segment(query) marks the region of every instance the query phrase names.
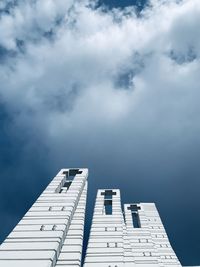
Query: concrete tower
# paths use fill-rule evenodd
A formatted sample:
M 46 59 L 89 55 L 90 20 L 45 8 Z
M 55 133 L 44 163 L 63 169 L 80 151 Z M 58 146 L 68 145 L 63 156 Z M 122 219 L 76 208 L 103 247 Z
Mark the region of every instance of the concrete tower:
M 9 235 L 0 247 L 0 267 L 81 267 L 84 228 L 84 224 L 87 190 L 87 185 L 88 169 L 62 169 L 56 176 L 21 220 Z M 84 263 L 84 267 L 182 267 L 171 246 L 159 215 L 154 203 L 136 203 L 124 205 L 124 211 L 122 211 L 121 205 L 120 190 L 115 189 L 98 190 L 91 229 Z
M 82 247 L 84 227 L 84 221 L 86 201 L 88 169 L 62 169 L 56 176 L 25 215 L 0 247 L 0 267 L 59 267 L 64 266 L 68 267 L 72 266 L 77 267 L 81 266 Z
M 124 217 L 121 209 L 120 190 L 112 190 L 98 190 L 92 224 L 85 261 L 84 267 L 137 267 L 168 267 L 180 267 L 181 265 L 176 256 L 170 244 L 166 233 L 154 203 L 126 204 L 124 207 Z

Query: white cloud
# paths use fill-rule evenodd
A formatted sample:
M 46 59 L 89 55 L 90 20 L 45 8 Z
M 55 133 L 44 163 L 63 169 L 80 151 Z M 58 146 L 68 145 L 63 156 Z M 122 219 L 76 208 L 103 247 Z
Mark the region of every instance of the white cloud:
M 152 1 L 150 6 L 143 11 L 142 16 L 137 17 L 133 10 L 126 11 L 118 10 L 104 12 L 100 9 L 91 8 L 86 1 L 22 1 L 9 12 L 2 15 L 0 21 L 0 45 L 8 51 L 13 51 L 13 56 L 8 55 L 0 67 L 0 94 L 8 109 L 13 115 L 15 119 L 15 127 L 22 129 L 36 127 L 40 133 L 46 146 L 55 147 L 59 145 L 61 154 L 78 139 L 89 146 L 91 141 L 101 135 L 104 128 L 108 130 L 108 136 L 109 144 L 102 139 L 101 145 L 112 146 L 112 131 L 118 132 L 117 143 L 126 142 L 127 132 L 131 135 L 135 143 L 139 142 L 140 135 L 146 135 L 146 139 L 156 144 L 163 137 L 168 143 L 179 137 L 184 146 L 185 138 L 191 141 L 199 139 L 198 115 L 200 111 L 198 100 L 200 96 L 199 89 L 199 75 L 200 63 L 199 59 L 200 39 L 200 4 L 199 0 L 175 1 Z M 22 41 L 22 53 L 18 47 L 16 39 Z M 131 80 L 120 83 L 122 78 Z M 44 35 L 48 32 L 49 36 Z

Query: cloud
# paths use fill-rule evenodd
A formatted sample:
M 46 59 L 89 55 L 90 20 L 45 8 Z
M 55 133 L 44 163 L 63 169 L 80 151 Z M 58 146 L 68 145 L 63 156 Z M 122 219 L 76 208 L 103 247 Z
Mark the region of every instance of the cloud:
M 195 157 L 199 157 L 200 151 L 196 148 L 200 140 L 199 114 L 200 110 L 199 102 L 200 40 L 200 0 L 164 1 L 152 0 L 138 15 L 133 7 L 121 9 L 105 9 L 87 1 L 52 0 L 36 1 L 1 1 L 0 10 L 0 89 L 1 105 L 3 112 L 1 117 L 2 127 L 1 140 L 5 144 L 1 160 L 1 175 L 6 181 L 14 171 L 13 183 L 25 184 L 27 192 L 33 194 L 33 188 L 46 184 L 39 179 L 45 173 L 55 173 L 55 169 L 67 165 L 79 165 L 92 166 L 100 177 L 102 167 L 106 169 L 111 177 L 110 182 L 122 184 L 122 176 L 117 176 L 115 182 L 112 177 L 118 174 L 109 169 L 118 166 L 127 170 L 123 181 L 132 186 L 133 180 L 128 174 L 128 169 L 134 167 L 133 173 L 154 183 L 176 177 L 181 180 L 185 163 L 193 166 Z M 100 188 L 106 181 L 107 177 L 90 182 Z M 25 180 L 28 172 L 32 179 Z M 4 164 L 7 157 L 9 164 Z

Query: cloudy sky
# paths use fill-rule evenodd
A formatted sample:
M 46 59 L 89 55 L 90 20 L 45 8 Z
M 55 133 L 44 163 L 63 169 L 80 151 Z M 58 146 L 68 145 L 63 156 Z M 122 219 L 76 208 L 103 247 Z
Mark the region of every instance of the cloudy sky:
M 148 1 L 112 0 L 91 1 L 87 0 L 0 0 L 0 229 L 0 241 L 4 239 L 61 167 L 88 167 L 90 171 L 87 226 L 86 236 L 89 227 L 97 188 L 120 188 L 123 202 L 142 202 L 147 201 L 156 203 L 172 244 L 183 265 L 200 264 L 200 95 L 200 0 L 152 0 Z

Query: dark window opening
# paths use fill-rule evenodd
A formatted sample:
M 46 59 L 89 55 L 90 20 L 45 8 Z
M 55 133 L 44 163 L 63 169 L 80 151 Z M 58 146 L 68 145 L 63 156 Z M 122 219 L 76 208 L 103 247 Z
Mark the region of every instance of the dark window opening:
M 150 252 L 143 252 L 143 256 L 152 256 L 152 253 Z
M 67 175 L 66 176 L 66 180 L 73 180 L 76 175 L 79 174 L 83 174 L 81 173 L 83 172 L 78 169 L 71 169 L 68 171 L 63 171 L 63 174 Z
M 139 216 L 138 211 L 142 209 L 136 204 L 130 204 L 130 206 L 126 209 L 131 210 L 132 220 L 132 221 L 134 228 L 141 228 L 141 226 Z
M 57 227 L 57 225 L 53 225 L 52 230 L 55 231 Z
M 137 211 L 141 209 L 138 205 L 134 204 L 131 204 L 128 208 L 128 210 L 135 211 Z
M 64 187 L 68 189 L 69 189 L 70 186 L 72 182 L 70 181 L 66 181 L 63 186 Z
M 108 215 L 112 215 L 112 200 L 104 200 L 105 214 Z
M 73 176 L 72 177 L 78 174 L 83 174 L 81 173 L 83 172 L 78 169 L 70 169 L 69 172 L 69 176 Z
M 132 221 L 134 228 L 141 228 L 139 217 L 138 213 L 137 212 L 133 212 L 131 213 L 132 217 Z
M 40 231 L 44 231 L 45 226 L 43 225 L 41 225 L 40 230 Z
M 61 188 L 59 192 L 59 193 L 63 193 L 61 192 L 66 193 L 67 192 L 72 183 L 72 181 L 66 181 L 62 187 Z
M 112 196 L 117 194 L 115 193 L 117 192 L 113 192 L 112 190 L 105 190 L 105 192 L 102 192 L 101 195 L 104 195 L 104 199 L 112 199 Z

